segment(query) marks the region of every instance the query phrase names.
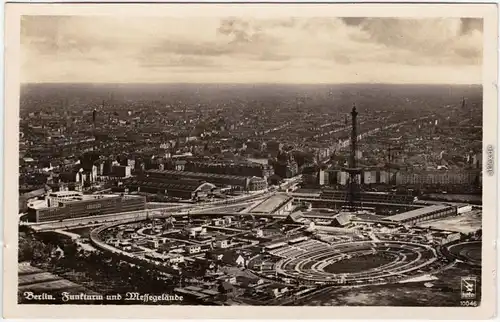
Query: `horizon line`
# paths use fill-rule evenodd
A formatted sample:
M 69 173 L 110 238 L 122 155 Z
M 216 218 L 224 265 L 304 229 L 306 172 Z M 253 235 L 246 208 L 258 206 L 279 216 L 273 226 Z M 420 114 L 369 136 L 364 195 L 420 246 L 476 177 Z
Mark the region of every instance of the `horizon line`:
M 336 82 L 300 83 L 285 82 L 281 83 L 271 82 L 21 82 L 20 86 L 29 85 L 415 85 L 438 86 L 482 86 L 484 83 L 409 83 L 376 82 L 352 82 L 340 83 Z

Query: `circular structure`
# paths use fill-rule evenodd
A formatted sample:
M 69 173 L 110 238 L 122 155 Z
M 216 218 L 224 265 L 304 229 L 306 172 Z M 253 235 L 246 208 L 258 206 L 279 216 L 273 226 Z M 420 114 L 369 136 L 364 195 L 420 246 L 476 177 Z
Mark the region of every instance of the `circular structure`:
M 448 252 L 454 257 L 467 263 L 474 265 L 481 265 L 481 241 L 470 241 L 451 245 L 448 248 Z
M 332 284 L 355 285 L 393 282 L 422 272 L 437 260 L 437 256 L 433 248 L 429 246 L 415 243 L 399 241 L 368 241 L 344 242 L 330 245 L 325 243 L 311 241 L 310 248 L 303 251 L 293 250 L 285 254 L 277 254 L 283 258 L 276 263 L 276 269 L 278 274 L 304 282 L 309 282 L 319 284 Z

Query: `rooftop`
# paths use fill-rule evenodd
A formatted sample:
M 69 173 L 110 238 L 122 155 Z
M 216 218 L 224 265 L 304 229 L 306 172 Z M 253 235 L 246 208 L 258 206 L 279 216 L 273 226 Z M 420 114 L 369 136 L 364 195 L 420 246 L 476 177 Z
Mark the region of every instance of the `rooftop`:
M 286 194 L 276 194 L 266 199 L 260 203 L 251 210 L 252 213 L 269 213 L 273 211 L 282 204 L 292 198 Z
M 173 180 L 158 178 L 139 178 L 137 179 L 131 179 L 126 182 L 127 185 L 138 185 L 150 187 L 155 188 L 160 188 L 174 190 L 191 191 L 195 191 L 203 185 L 207 184 L 213 186 L 212 184 L 207 182 L 203 183 L 198 181 L 178 180 Z
M 334 222 L 340 226 L 344 226 L 348 224 L 349 223 L 351 218 L 351 215 L 352 214 L 343 212 L 344 213 L 340 213 L 333 218 Z
M 401 221 L 417 217 L 436 211 L 444 210 L 450 208 L 450 207 L 451 206 L 442 204 L 440 205 L 433 205 L 417 209 L 402 213 L 387 217 L 384 218 L 384 220 Z
M 249 177 L 245 176 L 228 175 L 222 174 L 205 173 L 199 172 L 180 171 L 174 170 L 158 170 L 154 169 L 156 170 L 150 170 L 146 171 L 146 174 L 160 174 L 173 176 L 184 177 L 209 178 L 218 178 L 233 179 L 244 180 Z
M 51 192 L 48 196 L 62 198 L 67 197 L 80 196 L 84 195 L 80 192 L 76 191 L 58 191 L 54 192 Z
M 63 194 L 55 195 L 51 193 L 48 197 L 54 197 L 61 198 L 56 202 L 61 203 L 69 203 L 87 201 L 99 200 L 113 198 L 122 198 L 127 199 L 138 198 L 142 198 L 141 196 L 127 195 L 123 195 L 123 196 L 115 194 L 103 195 L 102 194 L 98 195 L 69 194 L 65 195 Z M 29 207 L 33 209 L 38 209 L 49 208 L 48 200 L 51 198 L 47 198 L 42 200 L 36 200 L 29 203 Z M 56 207 L 56 204 L 52 204 L 51 207 Z
M 287 218 L 295 222 L 301 222 L 305 220 L 304 216 L 303 218 L 303 213 L 300 211 L 290 214 Z

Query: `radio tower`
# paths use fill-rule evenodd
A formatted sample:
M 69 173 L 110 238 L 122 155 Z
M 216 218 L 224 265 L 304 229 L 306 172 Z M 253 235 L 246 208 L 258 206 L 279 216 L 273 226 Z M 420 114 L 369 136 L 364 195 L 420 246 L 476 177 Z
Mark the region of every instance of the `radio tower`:
M 359 184 L 358 179 L 361 169 L 357 167 L 356 157 L 357 145 L 357 117 L 358 113 L 354 104 L 351 113 L 351 119 L 352 125 L 351 136 L 350 155 L 348 168 L 345 169 L 349 176 L 348 189 L 348 205 L 349 211 L 355 212 L 357 200 L 359 196 Z

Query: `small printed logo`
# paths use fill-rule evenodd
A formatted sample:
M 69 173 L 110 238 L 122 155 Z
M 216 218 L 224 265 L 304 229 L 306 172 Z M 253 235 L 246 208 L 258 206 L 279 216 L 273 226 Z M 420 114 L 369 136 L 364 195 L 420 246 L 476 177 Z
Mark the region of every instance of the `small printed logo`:
M 486 167 L 486 171 L 489 176 L 493 176 L 494 174 L 494 166 L 495 162 L 494 153 L 494 149 L 493 145 L 488 145 L 486 150 L 487 152 L 487 158 Z
M 461 280 L 461 298 L 464 299 L 475 299 L 476 297 L 476 289 L 477 285 L 476 283 L 477 281 L 475 276 L 471 276 L 467 277 L 462 277 Z

